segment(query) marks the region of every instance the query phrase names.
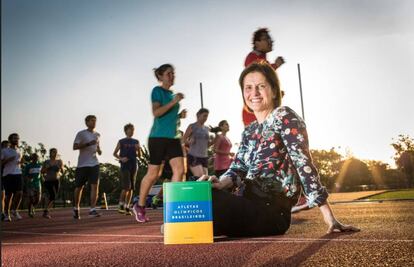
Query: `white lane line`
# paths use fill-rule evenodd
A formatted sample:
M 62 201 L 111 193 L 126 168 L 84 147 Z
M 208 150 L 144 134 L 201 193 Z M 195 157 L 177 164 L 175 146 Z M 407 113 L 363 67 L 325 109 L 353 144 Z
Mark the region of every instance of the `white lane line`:
M 264 237 L 262 238 L 259 237 L 255 238 L 243 239 L 227 238 L 218 238 L 219 242 L 214 242 L 217 244 L 237 244 L 272 243 L 301 243 L 324 242 L 345 242 L 343 243 L 352 242 L 379 243 L 402 242 L 412 243 L 414 240 L 406 239 L 350 239 L 338 238 L 334 239 L 324 238 L 292 238 Z M 3 245 L 14 245 L 18 244 L 25 245 L 66 244 L 161 244 L 161 241 L 79 241 L 57 242 L 52 241 L 50 242 L 4 242 Z M 43 233 L 27 232 L 7 231 L 3 231 L 9 233 L 32 235 L 57 236 L 72 236 L 95 237 L 123 237 L 146 238 L 163 238 L 163 235 L 132 235 L 110 234 L 76 234 L 64 233 L 60 234 L 56 233 Z
M 362 239 L 340 238 L 300 238 L 278 237 L 254 237 L 246 239 L 230 238 L 223 237 L 217 238 L 218 240 L 225 239 L 221 242 L 243 242 L 255 240 L 260 242 L 264 241 L 265 242 L 322 242 L 326 241 L 339 242 L 414 242 L 414 240 L 410 239 Z M 120 237 L 143 238 L 163 238 L 163 235 L 143 235 L 121 234 L 88 234 L 66 233 L 44 233 L 38 232 L 16 231 L 3 231 L 3 233 L 19 234 L 26 235 L 32 235 L 55 236 L 71 236 L 94 237 Z
M 224 239 L 222 242 L 226 243 L 230 243 L 251 242 L 288 242 L 322 242 L 326 241 L 339 242 L 404 242 L 414 242 L 414 239 L 368 239 L 334 238 L 303 238 L 281 237 L 254 237 L 246 239 L 232 238 L 221 237 L 217 240 Z M 53 236 L 71 236 L 94 237 L 121 237 L 144 238 L 163 238 L 163 235 L 143 235 L 109 234 L 87 234 L 65 233 L 45 233 L 37 232 L 15 231 L 3 231 L 3 233 L 15 234 L 30 235 Z M 142 242 L 140 241 L 118 241 L 121 242 Z

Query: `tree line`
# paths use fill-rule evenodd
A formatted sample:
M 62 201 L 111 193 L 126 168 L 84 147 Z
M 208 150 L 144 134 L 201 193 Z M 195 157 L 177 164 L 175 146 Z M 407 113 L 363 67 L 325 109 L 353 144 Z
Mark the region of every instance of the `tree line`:
M 414 183 L 414 139 L 407 135 L 400 135 L 390 144 L 394 149 L 394 160 L 397 168 L 393 168 L 388 164 L 380 161 L 372 160 L 361 160 L 352 156 L 346 156 L 342 155 L 334 148 L 327 150 L 311 150 L 311 154 L 314 162 L 319 172 L 321 182 L 327 187 L 329 192 L 341 192 L 365 190 L 386 189 L 409 188 L 413 187 Z M 119 179 L 120 166 L 109 163 L 100 163 L 100 181 L 99 190 L 101 194 L 105 192 L 107 196 L 107 200 L 109 204 L 116 204 L 121 190 Z M 70 206 L 73 199 L 75 172 L 76 167 L 72 167 L 65 163 L 60 181 L 60 190 L 57 197 L 57 205 Z M 25 162 L 29 162 L 30 155 L 33 153 L 38 153 L 40 161 L 44 162 L 47 158 L 46 154 L 47 150 L 43 143 L 38 143 L 37 146 L 32 146 L 23 141 L 21 144 L 21 148 Z M 141 157 L 137 158 L 139 167 L 135 192 L 139 192 L 140 181 L 146 173 L 149 160 L 149 154 L 147 148 L 143 145 L 142 150 Z M 85 191 L 82 204 L 88 205 L 89 201 L 88 197 L 89 193 Z M 209 155 L 213 155 L 213 151 L 209 150 Z M 89 192 L 89 187 L 84 189 Z

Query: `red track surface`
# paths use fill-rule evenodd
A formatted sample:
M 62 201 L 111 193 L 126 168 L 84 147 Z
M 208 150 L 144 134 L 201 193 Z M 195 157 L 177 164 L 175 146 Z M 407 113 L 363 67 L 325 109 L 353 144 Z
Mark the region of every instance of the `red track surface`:
M 26 215 L 23 220 L 9 223 L 2 223 L 2 266 L 224 266 L 390 266 L 414 266 L 414 201 L 402 202 L 343 204 L 333 205 L 334 212 L 341 221 L 353 224 L 361 228 L 361 233 L 325 235 L 326 228 L 318 208 L 293 214 L 293 223 L 286 235 L 260 238 L 230 239 L 221 238 L 209 245 L 163 245 L 163 239 L 160 233 L 160 226 L 162 222 L 162 210 L 148 210 L 152 222 L 147 224 L 137 224 L 132 217 L 118 214 L 114 210 L 104 211 L 101 218 L 88 218 L 86 209 L 82 211 L 82 218 L 79 222 L 73 220 L 69 209 L 56 210 L 52 212 L 53 219 L 48 220 L 39 216 L 31 220 Z

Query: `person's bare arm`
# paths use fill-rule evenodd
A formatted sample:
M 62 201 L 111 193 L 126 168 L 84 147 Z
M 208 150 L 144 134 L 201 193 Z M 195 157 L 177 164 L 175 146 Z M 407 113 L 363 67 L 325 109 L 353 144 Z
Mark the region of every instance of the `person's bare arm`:
M 73 150 L 76 150 L 85 148 L 89 146 L 97 144 L 97 141 L 95 140 L 93 140 L 89 142 L 84 144 L 76 143 L 74 143 L 73 148 Z M 98 146 L 99 148 L 99 145 Z
M 102 153 L 102 151 L 98 142 L 97 147 L 97 151 L 98 155 L 101 155 Z
M 120 149 L 120 143 L 118 142 L 113 153 L 113 156 L 117 159 L 118 159 L 119 161 L 120 157 L 118 153 Z
M 141 147 L 140 144 L 137 144 L 136 147 L 137 157 L 140 158 L 142 157 Z
M 171 101 L 165 105 L 161 106 L 162 105 L 158 102 L 153 102 L 152 105 L 152 109 L 154 117 L 159 117 L 163 115 L 169 111 L 172 108 L 180 101 L 184 98 L 184 95 L 181 93 L 177 93 L 172 101 Z
M 185 144 L 189 145 L 189 138 L 191 137 L 192 133 L 192 129 L 191 125 L 189 125 L 186 130 L 182 138 L 182 139 L 184 143 Z
M 220 179 L 215 176 L 202 175 L 197 181 L 210 181 L 212 184 L 212 188 L 214 188 L 220 190 L 228 188 L 231 188 L 233 185 L 232 178 L 227 176 L 222 176 Z
M 328 202 L 326 202 L 319 207 L 322 214 L 325 222 L 328 226 L 328 228 L 327 233 L 340 232 L 360 231 L 360 229 L 351 225 L 347 225 L 343 224 L 336 219 Z
M 39 171 L 43 174 L 46 174 L 47 170 L 46 164 L 44 163 L 41 168 L 41 171 Z
M 25 157 L 21 156 L 20 157 L 19 161 L 18 159 L 18 163 L 21 167 L 24 163 L 26 163 Z
M 177 115 L 179 115 L 179 119 L 185 119 L 187 116 L 187 111 L 188 110 L 184 109 Z
M 58 161 L 60 172 L 63 173 L 64 172 L 63 165 L 63 161 L 61 160 Z
M 274 64 L 272 64 L 272 66 L 275 70 L 279 68 L 279 67 L 285 63 L 285 62 L 284 58 L 279 56 L 280 57 L 277 57 Z

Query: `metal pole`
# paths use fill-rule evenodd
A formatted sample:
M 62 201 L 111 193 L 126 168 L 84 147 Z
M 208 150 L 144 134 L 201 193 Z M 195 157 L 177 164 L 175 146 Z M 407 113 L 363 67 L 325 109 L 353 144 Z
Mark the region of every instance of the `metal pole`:
M 301 78 L 300 65 L 299 63 L 297 64 L 298 70 L 299 83 L 300 89 L 300 94 L 301 102 L 302 112 L 302 116 L 303 120 L 305 120 L 304 107 L 303 100 L 302 87 Z
M 202 84 L 200 81 L 200 92 L 201 104 L 201 108 L 205 107 L 204 106 L 203 103 L 203 91 Z

